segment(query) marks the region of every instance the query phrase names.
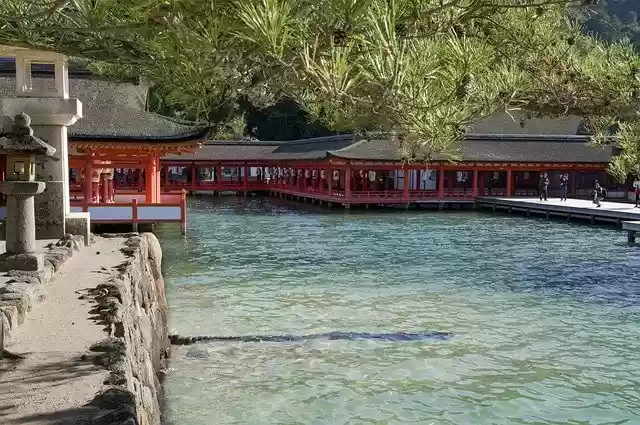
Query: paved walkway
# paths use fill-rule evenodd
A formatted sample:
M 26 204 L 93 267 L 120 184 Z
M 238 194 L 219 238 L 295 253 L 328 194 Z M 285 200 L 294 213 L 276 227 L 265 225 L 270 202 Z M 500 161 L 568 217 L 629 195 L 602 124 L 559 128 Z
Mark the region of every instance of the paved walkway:
M 82 407 L 100 391 L 107 372 L 94 366 L 90 360 L 82 360 L 82 356 L 88 353 L 88 346 L 107 337 L 101 326 L 91 320 L 89 311 L 92 307 L 89 301 L 78 299 L 85 289 L 92 288 L 116 275 L 114 267 L 126 260 L 119 249 L 124 240 L 96 238 L 96 243 L 89 248 L 83 248 L 64 265 L 49 288 L 45 300 L 33 308 L 7 348 L 11 352 L 25 356 L 24 361 L 0 363 L 0 424 L 7 425 L 29 424 L 38 425 L 64 425 L 85 424 L 92 411 Z
M 494 205 L 505 208 L 540 210 L 554 212 L 565 215 L 569 214 L 574 215 L 593 216 L 604 219 L 636 220 L 640 220 L 640 208 L 634 208 L 634 204 L 617 202 L 602 201 L 599 208 L 590 200 L 569 199 L 562 202 L 557 198 L 553 198 L 546 201 L 540 201 L 539 198 L 529 197 L 480 197 L 477 201 L 481 204 Z

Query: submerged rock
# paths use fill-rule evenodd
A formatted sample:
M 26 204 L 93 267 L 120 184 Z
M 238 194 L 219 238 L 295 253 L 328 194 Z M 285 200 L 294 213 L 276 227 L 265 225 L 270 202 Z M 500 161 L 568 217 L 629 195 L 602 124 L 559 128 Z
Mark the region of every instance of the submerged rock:
M 205 348 L 198 347 L 194 346 L 189 349 L 186 354 L 187 357 L 196 358 L 206 358 L 210 356 L 210 355 L 209 351 Z

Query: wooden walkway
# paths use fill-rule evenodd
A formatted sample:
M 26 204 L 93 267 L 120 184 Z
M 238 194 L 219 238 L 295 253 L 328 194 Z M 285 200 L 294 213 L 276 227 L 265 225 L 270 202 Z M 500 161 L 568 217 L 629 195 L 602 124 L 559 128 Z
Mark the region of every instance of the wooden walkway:
M 477 207 L 481 209 L 491 209 L 495 211 L 519 212 L 529 215 L 564 217 L 568 220 L 575 218 L 588 220 L 592 223 L 601 222 L 616 223 L 621 229 L 623 221 L 640 221 L 640 208 L 634 208 L 634 204 L 604 201 L 599 208 L 590 200 L 569 199 L 563 203 L 558 199 L 551 199 L 547 201 L 541 201 L 537 198 L 529 197 L 525 198 L 487 197 L 479 197 L 476 201 Z
M 640 233 L 640 221 L 626 221 L 622 223 L 622 228 L 628 232 L 628 242 L 631 243 L 635 243 L 636 241 L 636 236 L 639 231 Z

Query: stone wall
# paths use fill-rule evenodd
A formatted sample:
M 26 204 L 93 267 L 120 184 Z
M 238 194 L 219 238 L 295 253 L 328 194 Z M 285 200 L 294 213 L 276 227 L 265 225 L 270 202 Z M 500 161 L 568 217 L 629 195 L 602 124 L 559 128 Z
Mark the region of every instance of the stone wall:
M 97 425 L 125 424 L 160 425 L 162 390 L 161 382 L 170 348 L 167 330 L 167 309 L 164 292 L 164 283 L 161 272 L 161 250 L 159 242 L 153 234 L 146 233 L 128 237 L 124 251 L 129 259 L 118 267 L 119 275 L 88 292 L 97 304 L 93 311 L 99 315 L 110 337 L 93 345 L 91 350 L 94 362 L 112 372 L 105 382 L 105 389 L 89 404 L 101 412 L 93 423 Z

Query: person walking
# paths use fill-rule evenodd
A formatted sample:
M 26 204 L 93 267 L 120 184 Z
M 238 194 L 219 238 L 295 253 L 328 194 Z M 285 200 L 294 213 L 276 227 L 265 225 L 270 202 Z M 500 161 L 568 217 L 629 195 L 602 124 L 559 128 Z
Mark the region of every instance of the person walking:
M 568 182 L 569 178 L 568 173 L 565 172 L 560 174 L 560 185 L 561 193 L 560 191 L 561 201 L 567 201 L 568 187 Z
M 635 208 L 640 208 L 640 177 L 636 177 L 636 178 L 633 183 L 633 187 L 635 195 Z
M 547 173 L 541 173 L 539 179 L 539 191 L 540 201 L 547 201 L 548 199 L 548 191 L 549 181 Z
M 595 184 L 594 197 L 593 202 L 598 206 L 596 207 L 601 207 L 601 203 L 600 200 L 602 197 L 603 201 L 606 195 L 606 191 L 604 189 L 600 184 L 598 180 L 596 180 Z

